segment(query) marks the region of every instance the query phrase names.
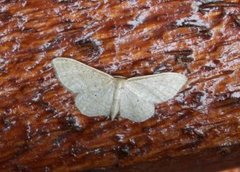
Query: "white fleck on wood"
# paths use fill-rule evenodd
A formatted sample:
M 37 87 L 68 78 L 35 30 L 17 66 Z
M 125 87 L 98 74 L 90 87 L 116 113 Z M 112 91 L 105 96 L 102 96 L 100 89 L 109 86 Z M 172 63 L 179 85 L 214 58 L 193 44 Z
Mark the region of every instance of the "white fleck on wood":
M 113 120 L 119 113 L 121 117 L 137 122 L 145 121 L 154 115 L 154 105 L 164 102 L 174 97 L 188 80 L 184 75 L 170 72 L 146 76 L 140 77 L 135 77 L 127 79 L 117 77 L 113 77 L 103 72 L 93 68 L 75 60 L 67 58 L 55 58 L 53 61 L 53 66 L 56 72 L 58 78 L 63 85 L 65 87 L 77 95 L 75 99 L 75 103 L 78 109 L 85 115 L 90 117 L 103 115 L 106 116 L 110 116 Z

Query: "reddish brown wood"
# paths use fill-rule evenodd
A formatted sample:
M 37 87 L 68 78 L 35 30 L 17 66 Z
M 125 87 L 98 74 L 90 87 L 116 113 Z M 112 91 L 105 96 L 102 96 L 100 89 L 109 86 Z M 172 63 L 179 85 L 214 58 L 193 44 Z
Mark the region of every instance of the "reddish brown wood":
M 70 0 L 66 1 L 56 0 L 0 0 L 0 170 L 8 171 L 79 171 L 103 168 L 114 171 L 124 168 L 130 171 L 163 170 L 171 170 L 170 165 L 180 168 L 181 164 L 185 164 L 184 170 L 195 168 L 195 161 L 201 167 L 207 167 L 208 162 L 216 162 L 217 170 L 238 165 L 237 155 L 233 152 L 239 152 L 240 132 L 240 0 L 213 1 L 181 0 L 101 0 L 97 1 L 79 0 Z M 100 117 L 89 118 L 81 114 L 74 105 L 74 95 L 64 89 L 57 80 L 50 61 L 57 56 L 71 57 L 113 75 L 122 75 L 127 77 L 150 74 L 158 72 L 171 71 L 185 74 L 189 80 L 183 91 L 170 101 L 156 106 L 156 115 L 144 123 L 136 123 L 123 119 L 112 120 Z M 230 161 L 224 161 L 225 155 Z

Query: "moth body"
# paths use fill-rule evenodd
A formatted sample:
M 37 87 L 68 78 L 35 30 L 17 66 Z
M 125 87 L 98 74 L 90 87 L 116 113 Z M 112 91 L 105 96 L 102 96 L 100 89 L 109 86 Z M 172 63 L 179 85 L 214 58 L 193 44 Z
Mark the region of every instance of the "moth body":
M 113 101 L 110 113 L 111 119 L 113 119 L 118 115 L 120 108 L 120 103 L 121 93 L 123 89 L 126 82 L 126 79 L 121 77 L 122 78 L 118 77 L 116 78 L 115 79 L 115 88 L 113 97 Z

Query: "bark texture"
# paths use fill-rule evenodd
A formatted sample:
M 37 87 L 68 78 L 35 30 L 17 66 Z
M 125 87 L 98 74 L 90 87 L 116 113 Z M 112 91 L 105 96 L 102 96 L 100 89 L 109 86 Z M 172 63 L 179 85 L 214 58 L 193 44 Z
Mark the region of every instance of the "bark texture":
M 229 155 L 228 161 L 235 162 L 239 157 L 233 151 L 240 152 L 239 146 L 240 142 L 240 0 L 200 0 L 98 0 L 0 0 L 0 169 L 4 171 L 80 171 L 104 168 L 118 170 L 122 168 L 139 171 L 166 169 L 175 163 L 166 163 L 168 159 L 178 159 L 186 165 L 187 161 L 199 160 L 214 162 L 218 162 L 222 159 L 222 154 Z M 127 77 L 144 75 L 167 71 L 178 72 L 186 75 L 189 80 L 184 89 L 173 99 L 165 103 L 156 105 L 156 115 L 143 123 L 134 123 L 125 119 L 117 119 L 113 121 L 101 117 L 89 118 L 81 114 L 74 105 L 74 95 L 63 88 L 57 79 L 51 65 L 51 60 L 58 56 L 73 58 L 113 75 L 121 75 Z M 184 169 L 191 169 L 195 166 L 189 166 Z

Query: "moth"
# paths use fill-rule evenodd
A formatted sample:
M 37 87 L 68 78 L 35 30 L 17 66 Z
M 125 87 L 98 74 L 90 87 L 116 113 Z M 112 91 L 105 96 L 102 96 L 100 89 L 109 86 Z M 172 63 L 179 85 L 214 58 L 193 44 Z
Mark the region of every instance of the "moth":
M 166 101 L 174 97 L 180 90 L 187 81 L 187 78 L 181 74 L 169 72 L 145 76 L 128 78 L 115 76 L 115 77 L 77 61 L 72 59 L 60 57 L 53 59 L 52 63 L 56 72 L 56 76 L 64 87 L 76 95 L 75 100 L 76 107 L 78 108 L 81 113 L 89 117 L 98 116 L 110 116 L 113 120 L 118 114 L 122 117 L 135 122 L 142 122 L 153 116 L 155 111 L 155 105 Z

